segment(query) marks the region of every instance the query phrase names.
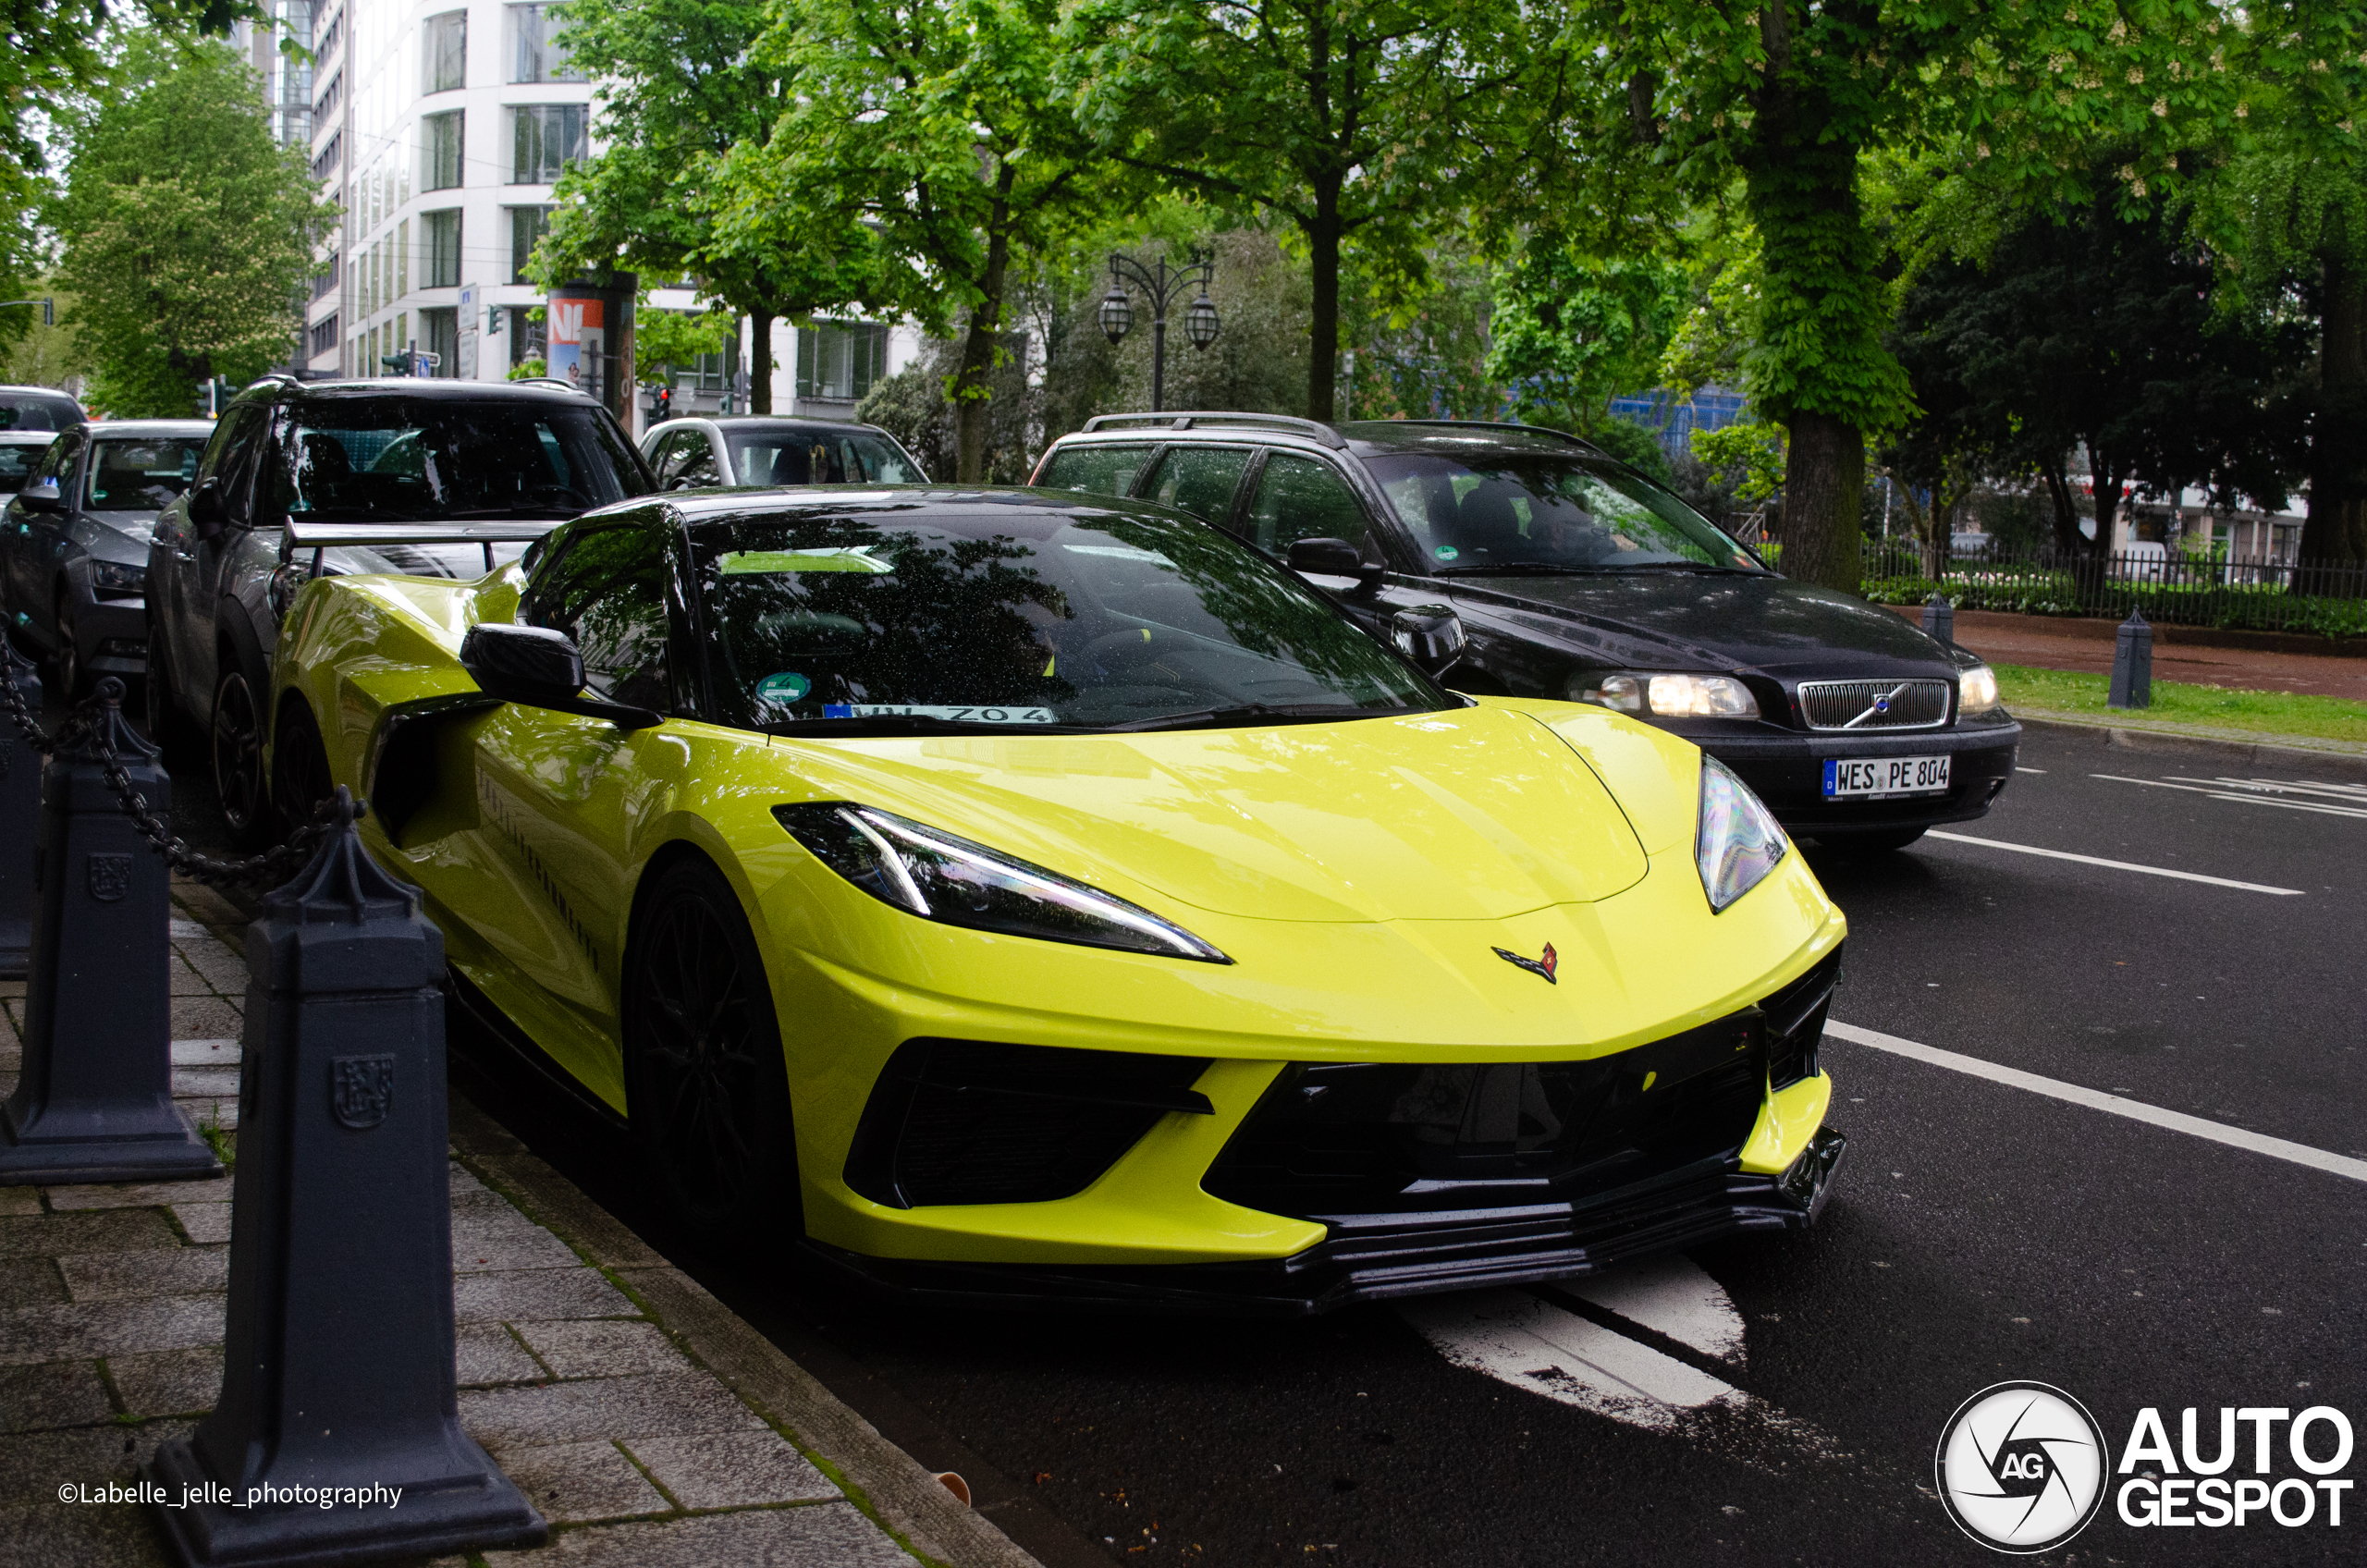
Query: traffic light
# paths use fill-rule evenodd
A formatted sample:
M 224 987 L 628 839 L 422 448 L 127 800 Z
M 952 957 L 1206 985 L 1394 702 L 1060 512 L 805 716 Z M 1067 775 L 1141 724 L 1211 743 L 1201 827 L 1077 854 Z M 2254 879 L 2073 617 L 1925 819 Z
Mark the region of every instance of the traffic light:
M 412 374 L 412 358 L 409 353 L 384 354 L 380 358 L 381 365 L 388 374 L 396 375 L 409 375 Z
M 672 389 L 671 386 L 661 386 L 655 392 L 654 423 L 661 423 L 670 418 Z

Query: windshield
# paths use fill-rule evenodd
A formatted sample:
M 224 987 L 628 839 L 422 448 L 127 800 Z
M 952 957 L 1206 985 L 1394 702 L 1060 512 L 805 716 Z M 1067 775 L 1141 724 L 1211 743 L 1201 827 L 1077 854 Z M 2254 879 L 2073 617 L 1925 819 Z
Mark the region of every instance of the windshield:
M 1504 452 L 1457 458 L 1426 453 L 1375 456 L 1367 464 L 1417 542 L 1430 570 L 1441 574 L 1497 570 L 1612 570 L 1674 566 L 1754 571 L 1765 570 L 1749 552 L 1667 492 L 1641 479 L 1576 457 L 1556 453 Z
M 204 435 L 146 439 L 106 437 L 99 440 L 89 470 L 86 509 L 157 512 L 188 489 L 207 438 Z
M 1145 729 L 1213 723 L 1366 717 L 1438 709 L 1453 702 L 1300 583 L 1228 535 L 1182 517 L 1048 514 L 998 506 L 955 514 L 747 519 L 708 526 L 693 534 L 697 577 L 723 685 L 749 721 L 763 729 L 917 729 L 936 727 Z
M 64 431 L 85 422 L 85 413 L 78 402 L 62 393 L 0 392 L 0 430 Z
M 318 520 L 413 521 L 521 515 L 562 518 L 644 492 L 640 464 L 598 409 L 561 404 L 386 398 L 324 400 L 290 410 L 277 444 L 270 513 Z
M 770 486 L 834 484 L 926 484 L 926 475 L 893 442 L 876 434 L 811 426 L 785 425 L 777 427 L 726 426 L 724 430 L 732 471 L 742 485 Z
M 10 494 L 21 489 L 47 449 L 48 443 L 22 442 L 0 442 L 0 494 Z

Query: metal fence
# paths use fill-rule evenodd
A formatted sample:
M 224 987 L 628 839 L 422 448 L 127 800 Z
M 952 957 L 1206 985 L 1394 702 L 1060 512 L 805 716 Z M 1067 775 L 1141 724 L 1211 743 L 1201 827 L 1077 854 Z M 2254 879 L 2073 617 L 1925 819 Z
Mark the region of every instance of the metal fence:
M 1950 552 L 1934 578 L 1919 545 L 1895 539 L 1866 542 L 1862 561 L 1862 592 L 1876 603 L 1918 604 L 1939 592 L 1959 608 L 2062 616 L 2107 616 L 2122 619 L 2134 608 L 2152 622 L 2297 632 L 2334 637 L 2367 635 L 2367 568 L 2250 562 L 2140 550 L 2103 556 L 2042 553 Z

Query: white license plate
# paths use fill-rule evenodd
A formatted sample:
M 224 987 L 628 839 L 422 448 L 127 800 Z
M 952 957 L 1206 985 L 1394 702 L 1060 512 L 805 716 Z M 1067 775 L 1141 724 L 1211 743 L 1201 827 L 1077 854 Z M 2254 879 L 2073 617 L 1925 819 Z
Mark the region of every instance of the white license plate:
M 1949 789 L 1951 758 L 1946 755 L 1865 759 L 1825 759 L 1822 792 L 1827 799 L 1878 799 L 1895 796 L 1944 793 Z

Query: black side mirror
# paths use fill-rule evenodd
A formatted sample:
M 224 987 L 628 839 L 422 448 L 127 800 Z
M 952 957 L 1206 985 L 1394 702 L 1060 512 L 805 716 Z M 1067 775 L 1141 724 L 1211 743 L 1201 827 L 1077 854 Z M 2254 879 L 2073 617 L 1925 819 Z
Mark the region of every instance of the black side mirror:
M 198 482 L 189 495 L 188 514 L 193 528 L 200 538 L 209 540 L 217 537 L 227 525 L 227 508 L 221 495 L 219 478 L 210 476 Z
M 63 506 L 62 493 L 56 479 L 48 479 L 26 485 L 18 495 L 26 510 L 48 512 L 59 510 Z
M 1391 641 L 1402 654 L 1433 678 L 1441 676 L 1461 660 L 1466 647 L 1466 634 L 1456 612 L 1443 606 L 1426 606 L 1401 610 L 1392 619 L 1390 630 Z
M 664 721 L 662 716 L 646 708 L 584 699 L 580 695 L 586 680 L 580 651 L 565 633 L 544 628 L 497 623 L 479 623 L 465 634 L 460 653 L 460 663 L 486 695 L 527 706 L 608 720 L 626 731 L 654 727 Z
M 1286 565 L 1295 573 L 1356 578 L 1361 589 L 1368 590 L 1378 586 L 1386 569 L 1379 563 L 1367 563 L 1355 545 L 1341 538 L 1318 536 L 1295 540 L 1287 547 Z

